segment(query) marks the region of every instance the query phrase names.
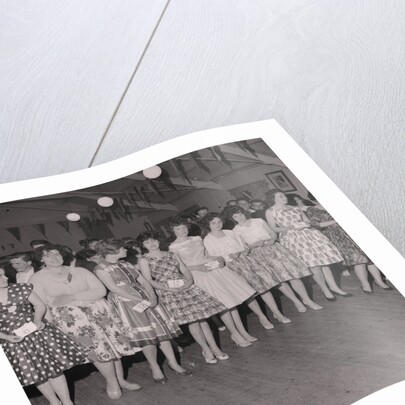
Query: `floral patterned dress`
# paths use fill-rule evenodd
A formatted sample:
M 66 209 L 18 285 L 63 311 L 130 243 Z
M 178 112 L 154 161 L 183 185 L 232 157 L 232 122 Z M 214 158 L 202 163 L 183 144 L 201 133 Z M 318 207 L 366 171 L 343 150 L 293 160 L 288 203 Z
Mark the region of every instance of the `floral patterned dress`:
M 320 228 L 320 229 L 340 251 L 344 258 L 344 264 L 348 265 L 348 266 L 360 264 L 366 264 L 371 263 L 370 259 L 365 254 L 342 228 L 339 224 L 335 223 L 326 227 Z M 316 224 L 333 220 L 333 217 L 325 210 L 315 207 L 308 207 L 306 213 L 309 219 Z
M 116 285 L 128 292 L 138 297 L 137 301 L 130 300 L 112 292 L 109 292 L 108 299 L 118 312 L 122 321 L 130 330 L 131 342 L 137 346 L 142 347 L 146 345 L 156 344 L 162 341 L 170 340 L 182 333 L 175 320 L 165 306 L 160 304 L 153 308 L 148 308 L 143 312 L 137 312 L 133 308 L 136 304 L 149 299 L 137 281 L 139 274 L 135 267 L 130 263 L 123 261 L 115 264 L 109 263 L 104 263 L 100 264 L 96 267 L 96 271 L 104 271 L 110 274 Z
M 71 280 L 63 283 L 49 279 L 48 274 L 42 270 L 34 274 L 30 281 L 34 284 L 34 289 L 47 305 L 52 318 L 52 322 L 84 350 L 90 362 L 106 362 L 136 353 L 141 350 L 130 343 L 129 332 L 120 319 L 113 306 L 103 298 L 92 301 L 83 301 L 73 305 L 59 306 L 52 306 L 52 300 L 58 296 L 71 294 L 77 291 L 82 291 L 86 288 L 86 279 L 91 276 L 99 282 L 97 278 L 87 270 L 82 268 L 70 268 Z
M 14 370 L 22 386 L 27 386 L 33 384 L 40 385 L 50 379 L 62 375 L 64 371 L 86 360 L 86 354 L 71 340 L 52 324 L 45 321 L 45 329 L 33 332 L 24 338 L 21 342 L 15 343 L 0 339 L 0 344 L 4 351 L 7 358 Z M 33 289 L 32 284 L 11 284 L 8 288 L 8 301 L 4 304 L 0 302 L 0 332 L 9 335 L 15 335 L 14 330 L 33 320 L 33 310 L 28 299 Z
M 312 274 L 305 264 L 294 254 L 276 241 L 275 243 L 266 243 L 262 246 L 252 248 L 250 252 L 250 257 L 261 264 L 261 267 L 256 267 L 262 277 L 266 280 L 268 284 L 274 286 L 287 281 L 294 279 L 302 278 Z M 239 224 L 234 227 L 233 232 L 245 243 L 249 245 L 253 244 L 259 241 L 265 241 L 271 239 L 272 235 L 267 231 L 265 221 L 259 218 L 250 218 L 243 226 Z
M 287 209 L 270 209 L 274 216 L 276 222 L 279 227 L 292 227 L 297 229 L 290 229 L 286 234 L 280 234 L 280 243 L 295 254 L 303 263 L 309 267 L 325 266 L 336 263 L 342 262 L 344 259 L 335 245 L 320 231 L 311 227 L 303 221 L 302 212 L 298 207 L 293 207 L 287 206 Z
M 156 291 L 159 299 L 166 307 L 170 311 L 177 323 L 181 325 L 207 319 L 214 315 L 226 310 L 226 308 L 221 302 L 193 284 L 190 288 L 183 290 L 174 292 L 157 289 Z M 179 268 L 179 263 L 172 252 L 169 252 L 161 257 L 154 257 L 144 256 L 148 262 L 152 278 L 157 282 L 164 285 L 168 285 L 168 280 L 181 280 L 185 281 L 184 277 Z

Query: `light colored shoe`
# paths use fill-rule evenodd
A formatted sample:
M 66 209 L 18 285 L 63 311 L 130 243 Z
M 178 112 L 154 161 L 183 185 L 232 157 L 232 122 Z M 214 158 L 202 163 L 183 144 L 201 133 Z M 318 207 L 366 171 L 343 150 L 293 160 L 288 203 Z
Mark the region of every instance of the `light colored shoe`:
M 248 342 L 252 343 L 258 341 L 258 339 L 252 336 L 251 336 L 247 338 L 245 338 Z
M 213 355 L 214 353 L 215 358 L 221 361 L 224 361 L 229 359 L 229 356 L 228 355 L 224 353 L 220 354 L 218 354 L 214 352 Z
M 125 381 L 121 384 L 121 388 L 131 391 L 136 391 L 142 389 L 142 386 L 136 383 L 131 383 L 127 381 Z
M 269 330 L 274 329 L 274 325 L 267 319 L 265 321 L 260 320 L 260 324 L 265 328 L 263 329 Z
M 207 358 L 205 355 L 204 351 L 203 350 L 202 354 L 206 363 L 209 364 L 215 364 L 217 363 L 217 359 L 216 359 L 214 354 L 214 358 L 212 359 Z
M 121 398 L 122 397 L 122 393 L 121 389 L 117 390 L 111 390 L 107 388 L 106 390 L 107 394 L 108 397 L 113 400 L 117 400 Z
M 273 314 L 274 317 L 280 322 L 284 324 L 288 324 L 292 322 L 289 318 L 281 314 L 281 316 L 280 316 Z
M 231 338 L 237 346 L 238 347 L 242 348 L 246 348 L 252 346 L 252 343 L 251 343 L 247 341 L 243 342 L 238 342 L 231 334 Z

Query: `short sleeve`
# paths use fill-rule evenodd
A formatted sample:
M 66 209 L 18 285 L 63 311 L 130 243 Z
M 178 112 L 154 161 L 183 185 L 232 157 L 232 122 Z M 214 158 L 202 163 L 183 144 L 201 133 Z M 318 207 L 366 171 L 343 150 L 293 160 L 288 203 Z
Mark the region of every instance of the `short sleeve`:
M 98 271 L 99 270 L 104 271 L 108 273 L 111 272 L 110 266 L 109 266 L 104 263 L 100 263 L 94 268 L 94 272 Z
M 8 296 L 8 300 L 12 302 L 16 302 L 25 301 L 31 294 L 33 290 L 33 285 L 28 283 L 24 283 L 20 284 L 12 284 L 9 288 Z

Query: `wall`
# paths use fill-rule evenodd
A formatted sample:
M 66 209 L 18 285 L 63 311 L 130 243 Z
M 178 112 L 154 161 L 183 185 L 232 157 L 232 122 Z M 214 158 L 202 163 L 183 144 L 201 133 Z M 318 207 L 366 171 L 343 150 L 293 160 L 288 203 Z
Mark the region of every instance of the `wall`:
M 63 244 L 68 246 L 75 250 L 79 250 L 80 248 L 78 241 L 86 237 L 78 224 L 72 222 L 70 226 L 70 233 L 66 232 L 64 228 L 55 223 L 45 223 L 46 233 L 46 238 L 37 230 L 32 226 L 20 226 L 21 242 L 18 242 L 16 238 L 5 229 L 0 229 L 0 256 L 7 255 L 19 251 L 27 251 L 31 250 L 29 243 L 35 239 L 45 239 L 58 244 Z
M 261 180 L 265 180 L 269 187 L 269 190 L 275 188 L 265 175 L 267 173 L 282 170 L 297 189 L 295 192 L 305 197 L 307 193 L 306 189 L 298 180 L 292 173 L 290 170 L 285 167 L 280 166 L 276 165 L 268 165 L 264 164 L 253 168 L 234 173 L 219 180 L 219 183 L 223 186 L 225 190 L 229 190 L 242 185 L 247 184 Z M 232 195 L 229 199 L 233 199 Z

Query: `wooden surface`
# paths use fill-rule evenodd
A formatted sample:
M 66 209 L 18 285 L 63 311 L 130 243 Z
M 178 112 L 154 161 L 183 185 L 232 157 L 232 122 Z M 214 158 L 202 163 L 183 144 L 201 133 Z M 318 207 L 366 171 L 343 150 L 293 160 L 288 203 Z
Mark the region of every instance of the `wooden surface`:
M 405 222 L 402 208 L 405 200 L 404 175 L 404 135 L 405 79 L 403 72 L 405 53 L 405 4 L 400 0 L 358 0 L 352 3 L 333 0 L 235 0 L 101 1 L 55 3 L 44 0 L 40 2 L 5 2 L 1 12 L 0 61 L 1 161 L 0 182 L 6 182 L 71 171 L 114 159 L 169 138 L 199 130 L 262 119 L 275 118 L 400 251 L 405 255 Z
M 324 306 L 324 310 L 298 314 L 290 300 L 280 297 L 284 313 L 292 319 L 292 324 L 284 325 L 274 320 L 275 330 L 265 331 L 254 314 L 250 313 L 246 316 L 249 331 L 260 340 L 251 347 L 240 350 L 230 339 L 228 330 L 219 334 L 219 339 L 222 349 L 230 355 L 230 360 L 214 365 L 205 365 L 198 346 L 194 343 L 186 347 L 182 359 L 182 366 L 193 370 L 193 377 L 181 377 L 168 370 L 167 363 L 163 363 L 163 369 L 169 379 L 168 385 L 161 386 L 152 381 L 148 364 L 139 354 L 129 359 L 129 380 L 140 383 L 144 388 L 137 392 L 126 392 L 120 401 L 109 401 L 104 392 L 104 381 L 98 372 L 88 375 L 84 366 L 82 374 L 74 379 L 75 405 L 119 404 L 124 405 L 177 405 L 181 403 L 199 405 L 223 404 L 228 405 L 289 405 L 293 404 L 330 405 L 348 405 L 378 390 L 405 379 L 405 352 L 403 341 L 405 330 L 403 319 L 404 305 L 403 297 L 396 291 L 383 291 L 376 286 L 374 295 L 370 296 L 361 292 L 356 277 L 353 275 L 342 280 L 343 289 L 355 295 L 349 298 L 338 298 L 337 302 L 327 302 L 322 296 L 319 287 L 314 287 L 314 299 Z M 45 405 L 44 397 L 34 397 L 35 393 L 30 390 L 32 405 Z

